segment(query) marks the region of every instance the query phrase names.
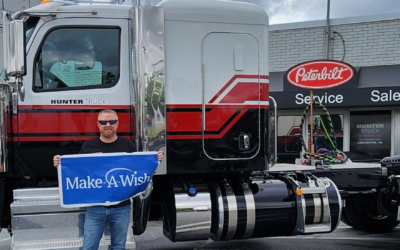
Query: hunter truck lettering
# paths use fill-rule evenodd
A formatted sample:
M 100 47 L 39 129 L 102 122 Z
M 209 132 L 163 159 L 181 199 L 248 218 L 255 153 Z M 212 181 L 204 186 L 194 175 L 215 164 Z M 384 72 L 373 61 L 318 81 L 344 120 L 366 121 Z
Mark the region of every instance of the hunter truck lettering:
M 102 99 L 61 99 L 53 100 L 55 99 L 51 100 L 50 99 L 50 104 L 59 104 L 57 105 L 63 104 L 61 105 L 70 104 L 107 104 L 106 100 Z
M 77 176 L 72 179 L 68 177 L 66 178 L 67 190 L 72 189 L 79 189 L 102 188 L 105 186 L 107 188 L 117 188 L 121 186 L 126 187 L 138 186 L 150 183 L 151 177 L 145 173 L 139 177 L 137 171 L 133 171 L 129 169 L 123 168 L 116 168 L 107 172 L 104 178 L 92 178 L 90 175 L 85 178 L 81 178 Z M 118 175 L 113 175 L 113 172 L 118 172 Z M 124 174 L 123 172 L 128 172 Z

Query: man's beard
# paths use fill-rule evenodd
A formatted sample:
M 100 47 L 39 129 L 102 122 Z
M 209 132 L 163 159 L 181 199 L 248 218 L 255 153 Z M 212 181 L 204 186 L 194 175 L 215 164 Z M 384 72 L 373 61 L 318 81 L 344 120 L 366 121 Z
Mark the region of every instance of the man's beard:
M 102 131 L 102 136 L 105 138 L 111 138 L 116 134 L 115 130 L 112 130 L 112 128 L 109 134 L 108 131 L 109 130 L 104 129 L 104 131 Z

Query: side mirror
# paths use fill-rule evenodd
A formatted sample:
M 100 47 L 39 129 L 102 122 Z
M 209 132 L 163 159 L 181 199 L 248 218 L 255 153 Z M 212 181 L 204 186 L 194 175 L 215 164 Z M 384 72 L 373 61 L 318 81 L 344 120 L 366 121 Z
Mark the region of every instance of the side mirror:
M 10 20 L 8 12 L 3 12 L 3 45 L 4 67 L 6 76 L 13 76 L 17 77 L 26 75 L 26 59 L 25 54 L 26 50 L 25 31 L 25 22 L 21 20 Z
M 10 68 L 6 75 L 18 77 L 26 75 L 26 47 L 25 26 L 25 22 L 21 20 L 15 20 L 10 22 L 10 37 L 9 35 L 10 52 L 9 56 L 10 64 L 9 63 Z
M 13 20 L 9 17 L 9 13 L 3 11 L 3 38 L 4 64 L 5 76 L 8 81 L 10 77 L 14 77 L 18 85 L 19 96 L 23 102 L 25 94 L 25 90 L 21 77 L 26 75 L 26 45 L 25 26 L 25 22 L 21 20 Z
M 10 34 L 10 26 L 9 15 L 7 12 L 3 11 L 3 60 L 4 74 L 5 74 L 4 78 L 7 78 L 7 73 L 10 72 L 10 63 L 11 53 Z

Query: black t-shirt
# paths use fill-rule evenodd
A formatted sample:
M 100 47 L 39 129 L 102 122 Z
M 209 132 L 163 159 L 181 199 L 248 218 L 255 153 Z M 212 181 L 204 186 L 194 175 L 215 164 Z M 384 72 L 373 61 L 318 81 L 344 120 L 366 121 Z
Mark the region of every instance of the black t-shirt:
M 121 137 L 117 137 L 117 140 L 113 142 L 109 143 L 102 142 L 99 137 L 98 137 L 91 140 L 87 141 L 83 144 L 81 149 L 79 153 L 81 154 L 92 153 L 112 153 L 125 152 L 129 153 L 136 152 L 136 148 L 135 144 L 131 141 L 127 139 Z
M 124 152 L 129 153 L 136 152 L 136 148 L 135 144 L 131 141 L 127 139 L 120 137 L 118 137 L 116 141 L 109 143 L 102 142 L 99 137 L 98 137 L 91 140 L 87 141 L 83 144 L 81 149 L 79 153 L 81 154 L 94 153 L 115 153 Z M 131 204 L 129 199 L 127 200 L 122 202 L 116 205 L 110 206 L 107 207 L 118 207 L 127 205 Z

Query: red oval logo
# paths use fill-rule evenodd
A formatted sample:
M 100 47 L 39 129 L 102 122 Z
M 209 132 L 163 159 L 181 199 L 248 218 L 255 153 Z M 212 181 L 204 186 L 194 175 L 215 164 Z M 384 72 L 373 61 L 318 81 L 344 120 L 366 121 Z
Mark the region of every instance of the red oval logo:
M 313 61 L 300 64 L 291 69 L 287 74 L 287 80 L 293 85 L 297 87 L 309 89 L 323 89 L 335 87 L 345 83 L 351 80 L 354 76 L 354 72 L 352 67 L 344 63 L 335 61 L 323 60 Z

